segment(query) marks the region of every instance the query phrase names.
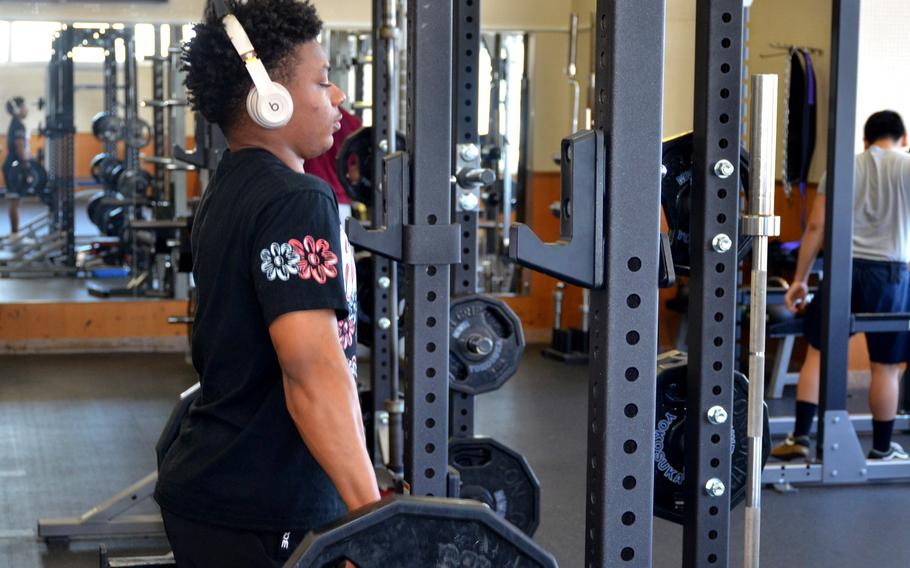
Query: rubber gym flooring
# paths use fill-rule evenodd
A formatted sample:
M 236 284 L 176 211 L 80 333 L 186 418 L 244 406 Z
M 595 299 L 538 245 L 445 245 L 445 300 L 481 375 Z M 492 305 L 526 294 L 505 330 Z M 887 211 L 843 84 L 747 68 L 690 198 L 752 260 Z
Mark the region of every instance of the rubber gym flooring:
M 46 545 L 35 538 L 37 517 L 78 515 L 153 470 L 153 447 L 161 427 L 180 392 L 196 380 L 182 355 L 7 356 L 0 358 L 0 566 L 15 568 L 48 567 L 97 567 L 97 542 Z M 499 391 L 478 398 L 478 433 L 490 435 L 527 456 L 542 483 L 542 520 L 535 539 L 554 553 L 562 567 L 583 566 L 584 484 L 586 381 L 584 369 L 568 367 L 543 359 L 536 348 L 529 349 L 519 374 Z M 905 485 L 885 484 L 859 487 L 801 488 L 797 493 L 779 494 L 766 489 L 763 500 L 762 561 L 768 567 L 851 567 L 904 568 L 910 565 L 910 539 L 906 538 L 910 512 L 910 489 Z M 656 519 L 654 535 L 654 567 L 680 566 L 682 528 Z M 144 554 L 162 552 L 167 544 L 161 539 L 107 541 L 114 553 Z M 733 511 L 731 566 L 740 565 L 743 509 Z M 850 409 L 863 412 L 867 406 L 861 389 L 854 389 Z M 792 402 L 773 405 L 789 411 Z M 148 504 L 135 512 L 149 512 Z

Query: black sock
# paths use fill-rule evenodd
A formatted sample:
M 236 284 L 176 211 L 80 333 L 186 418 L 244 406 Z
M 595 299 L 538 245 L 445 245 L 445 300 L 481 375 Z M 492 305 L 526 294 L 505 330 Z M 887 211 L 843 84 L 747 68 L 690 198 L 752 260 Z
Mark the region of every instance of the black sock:
M 796 417 L 794 431 L 793 433 L 794 437 L 809 436 L 817 410 L 817 405 L 812 403 L 797 400 L 796 407 Z
M 894 423 L 894 420 L 888 421 L 880 421 L 872 420 L 873 430 L 873 448 L 878 451 L 882 452 L 886 452 L 890 450 L 891 441 Z

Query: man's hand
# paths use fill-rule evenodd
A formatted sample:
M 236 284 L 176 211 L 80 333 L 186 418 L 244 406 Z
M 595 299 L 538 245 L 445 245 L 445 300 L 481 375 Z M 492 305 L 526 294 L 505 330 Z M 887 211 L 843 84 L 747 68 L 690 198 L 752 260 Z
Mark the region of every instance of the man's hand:
M 784 300 L 785 306 L 791 313 L 796 314 L 803 310 L 807 304 L 808 286 L 805 282 L 794 282 L 788 289 L 785 294 Z
M 378 500 L 380 496 L 373 466 L 366 449 L 362 418 L 356 383 L 349 368 L 338 338 L 336 314 L 330 310 L 313 310 L 288 313 L 276 319 L 268 328 L 284 375 L 284 388 L 288 410 L 306 446 L 332 481 L 350 511 Z

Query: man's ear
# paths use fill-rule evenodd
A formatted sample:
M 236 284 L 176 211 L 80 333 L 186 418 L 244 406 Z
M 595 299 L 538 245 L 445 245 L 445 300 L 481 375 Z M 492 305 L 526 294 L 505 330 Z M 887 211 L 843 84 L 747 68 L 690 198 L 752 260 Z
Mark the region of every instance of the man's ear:
M 903 137 L 902 135 L 900 146 L 903 148 L 908 146 L 908 134 L 904 133 Z

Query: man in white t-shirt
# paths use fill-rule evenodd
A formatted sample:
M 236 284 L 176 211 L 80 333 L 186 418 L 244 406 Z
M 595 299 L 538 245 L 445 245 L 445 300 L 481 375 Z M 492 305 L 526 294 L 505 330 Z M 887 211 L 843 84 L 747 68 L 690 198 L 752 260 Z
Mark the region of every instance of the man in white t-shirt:
M 910 259 L 910 155 L 900 149 L 907 146 L 907 133 L 901 117 L 894 111 L 881 111 L 870 116 L 864 127 L 865 151 L 855 157 L 851 313 L 896 313 L 910 311 L 910 275 L 907 270 Z M 772 456 L 785 460 L 809 456 L 809 435 L 816 412 L 819 394 L 822 301 L 819 293 L 806 307 L 809 270 L 823 246 L 825 223 L 825 176 L 820 181 L 807 228 L 801 243 L 794 281 L 786 294 L 785 304 L 794 314 L 806 306 L 805 335 L 809 345 L 797 388 L 796 421 L 793 434 L 772 450 Z M 897 409 L 901 363 L 908 360 L 910 333 L 866 333 L 871 365 L 870 407 L 873 419 L 873 446 L 868 458 L 883 460 L 907 459 L 908 455 L 900 445 L 891 441 Z

